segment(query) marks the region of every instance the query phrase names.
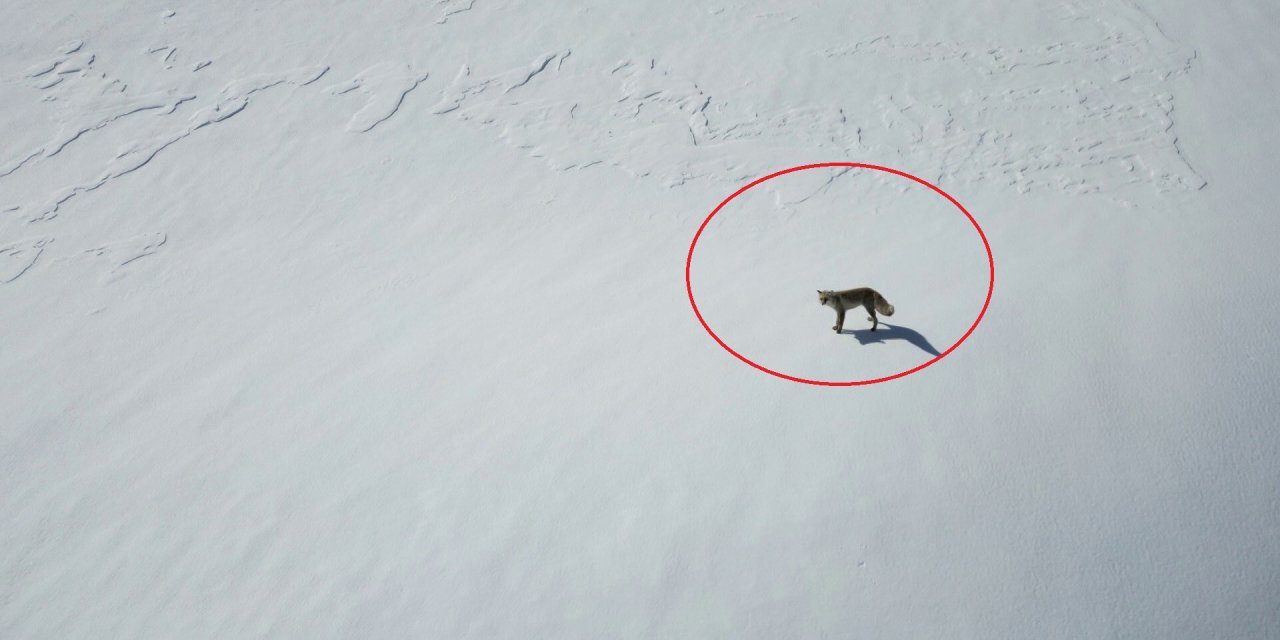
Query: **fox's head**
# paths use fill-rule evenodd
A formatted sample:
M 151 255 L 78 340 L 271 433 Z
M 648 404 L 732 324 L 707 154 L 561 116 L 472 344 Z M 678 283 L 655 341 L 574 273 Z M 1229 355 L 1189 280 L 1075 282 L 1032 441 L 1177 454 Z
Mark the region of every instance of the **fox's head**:
M 821 305 L 826 306 L 829 302 L 833 296 L 833 292 L 818 290 L 818 298 Z

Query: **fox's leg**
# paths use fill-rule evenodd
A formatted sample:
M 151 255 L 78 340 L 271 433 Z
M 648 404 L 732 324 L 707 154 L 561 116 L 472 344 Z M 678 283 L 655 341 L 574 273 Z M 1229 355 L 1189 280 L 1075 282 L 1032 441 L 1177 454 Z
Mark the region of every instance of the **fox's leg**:
M 870 302 L 866 302 L 863 306 L 868 313 L 868 320 L 873 322 L 873 327 L 872 325 L 871 331 L 875 331 L 878 326 L 878 319 L 874 307 Z
M 836 325 L 832 329 L 838 333 L 842 331 L 845 315 L 845 310 L 839 308 L 837 311 Z

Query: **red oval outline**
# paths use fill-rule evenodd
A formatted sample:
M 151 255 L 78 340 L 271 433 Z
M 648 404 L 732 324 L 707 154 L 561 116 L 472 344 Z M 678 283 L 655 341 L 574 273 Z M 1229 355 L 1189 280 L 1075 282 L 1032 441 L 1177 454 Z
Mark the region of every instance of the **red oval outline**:
M 706 218 L 695 233 L 687 254 L 685 269 L 686 288 L 690 304 L 701 325 L 720 346 L 734 356 L 754 368 L 779 378 L 801 383 L 820 386 L 860 386 L 890 381 L 919 371 L 932 365 L 951 353 L 970 337 L 984 317 L 989 306 L 994 288 L 994 259 L 987 237 L 973 215 L 952 196 L 930 182 L 900 170 L 874 164 L 843 162 L 828 162 L 796 166 L 761 177 L 740 188 L 720 203 Z M 691 279 L 691 267 L 694 250 L 702 233 L 711 220 L 731 201 L 746 191 L 766 181 L 791 173 L 803 170 L 835 167 L 861 168 L 885 172 L 911 180 L 927 187 L 954 205 L 967 217 L 978 233 L 987 255 L 989 272 L 988 290 L 982 308 L 974 322 L 960 339 L 936 357 L 913 368 L 891 375 L 875 379 L 844 381 L 830 381 L 806 379 L 775 371 L 752 361 L 732 349 L 711 329 L 698 309 L 692 290 Z

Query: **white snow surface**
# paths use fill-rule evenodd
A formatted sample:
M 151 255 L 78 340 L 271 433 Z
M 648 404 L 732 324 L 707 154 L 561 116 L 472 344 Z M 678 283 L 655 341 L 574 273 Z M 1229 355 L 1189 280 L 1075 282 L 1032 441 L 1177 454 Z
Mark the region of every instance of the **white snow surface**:
M 812 2 L 422 0 L 161 2 L 6 0 L 0 25 L 0 638 L 1275 638 L 1280 625 L 1279 179 L 1280 3 L 1139 0 Z M 987 233 L 995 259 L 995 290 L 984 321 L 956 351 L 924 370 L 887 383 L 842 389 L 798 384 L 754 370 L 719 347 L 696 320 L 685 293 L 684 262 L 694 233 L 717 203 L 751 180 L 794 165 L 852 161 L 894 167 L 935 183 L 964 204 Z M 891 175 L 824 169 L 793 173 L 743 194 L 710 223 L 692 260 L 691 285 L 709 325 L 738 352 L 794 376 L 849 380 L 887 375 L 921 364 L 952 345 L 976 319 L 987 285 L 985 253 L 969 221 L 936 194 Z M 853 311 L 838 336 L 814 290 L 875 286 L 898 308 L 882 334 Z

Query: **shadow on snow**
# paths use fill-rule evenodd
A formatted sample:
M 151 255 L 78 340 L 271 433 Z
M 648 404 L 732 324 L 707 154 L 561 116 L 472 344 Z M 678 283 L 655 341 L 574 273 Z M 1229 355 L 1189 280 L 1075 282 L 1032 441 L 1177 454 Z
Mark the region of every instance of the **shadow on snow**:
M 869 329 L 845 330 L 840 333 L 847 335 L 852 335 L 863 345 L 875 343 L 884 343 L 891 340 L 903 340 L 908 342 L 935 357 L 941 355 L 922 334 L 912 329 L 902 326 L 889 324 L 881 321 L 878 330 L 873 332 Z

